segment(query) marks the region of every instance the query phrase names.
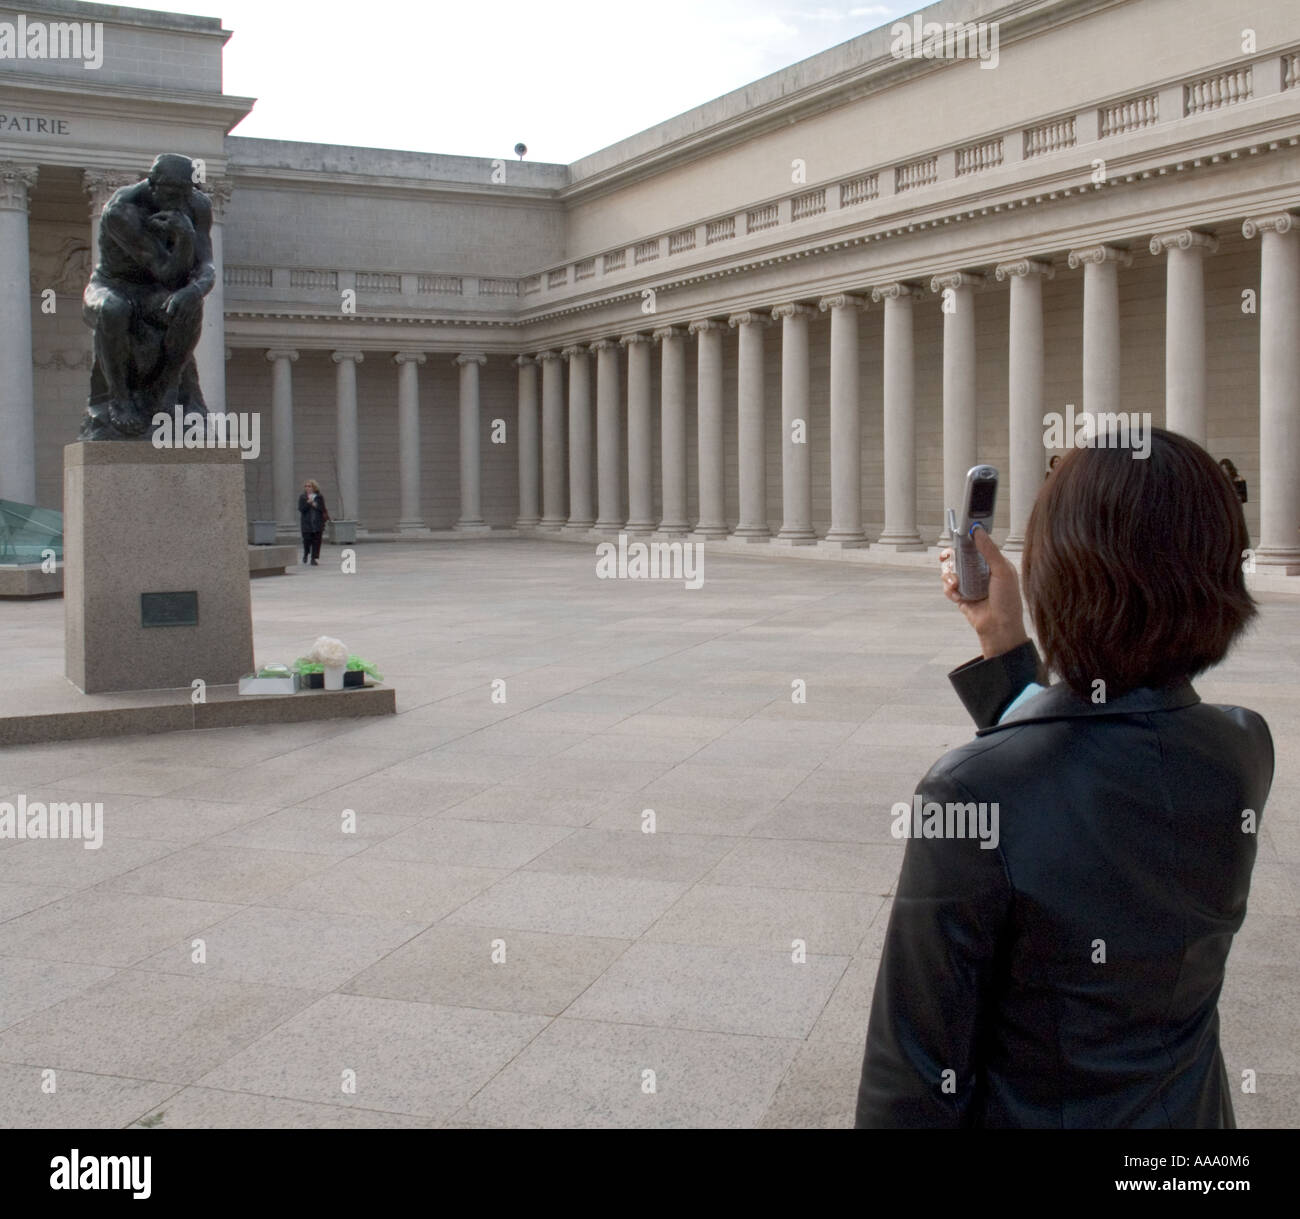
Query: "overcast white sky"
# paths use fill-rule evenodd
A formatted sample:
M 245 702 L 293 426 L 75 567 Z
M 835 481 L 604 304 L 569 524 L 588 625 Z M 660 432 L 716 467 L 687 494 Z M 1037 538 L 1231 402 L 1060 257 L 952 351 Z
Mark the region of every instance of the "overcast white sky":
M 528 145 L 528 159 L 566 163 L 923 6 L 916 0 L 464 0 L 176 0 L 170 3 L 136 2 L 133 7 L 217 16 L 233 34 L 225 49 L 225 91 L 258 98 L 256 108 L 234 134 L 508 159 L 517 141 Z

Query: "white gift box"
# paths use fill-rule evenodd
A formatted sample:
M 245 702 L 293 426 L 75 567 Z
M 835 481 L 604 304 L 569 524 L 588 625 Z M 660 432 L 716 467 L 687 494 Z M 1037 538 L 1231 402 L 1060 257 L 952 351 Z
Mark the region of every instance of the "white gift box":
M 238 684 L 239 695 L 281 695 L 298 693 L 300 686 L 297 673 L 289 673 L 284 675 L 272 676 L 260 676 L 252 674 L 241 677 Z

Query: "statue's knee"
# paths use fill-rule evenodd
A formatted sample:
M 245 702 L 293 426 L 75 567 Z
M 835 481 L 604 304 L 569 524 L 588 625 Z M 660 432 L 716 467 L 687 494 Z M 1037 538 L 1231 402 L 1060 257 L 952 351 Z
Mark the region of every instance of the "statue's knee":
M 125 331 L 130 322 L 131 310 L 130 303 L 120 296 L 106 296 L 98 306 L 98 323 L 104 330 L 115 333 Z

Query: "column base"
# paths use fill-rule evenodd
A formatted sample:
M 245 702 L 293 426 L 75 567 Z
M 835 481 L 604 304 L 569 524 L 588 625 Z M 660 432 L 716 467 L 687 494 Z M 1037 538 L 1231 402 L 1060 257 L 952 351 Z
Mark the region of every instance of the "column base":
M 607 521 L 597 520 L 591 528 L 590 532 L 594 534 L 605 536 L 616 536 L 620 533 L 625 531 L 625 527 L 621 522 L 615 521 Z
M 770 545 L 778 547 L 793 547 L 816 546 L 819 540 L 814 534 L 788 534 L 783 532 L 770 539 Z
M 432 532 L 422 520 L 399 520 L 397 527 L 397 533 L 402 536 L 414 536 L 418 537 L 429 536 Z
M 766 526 L 738 526 L 730 535 L 732 539 L 745 542 L 756 542 L 767 543 L 771 541 L 770 529 Z
M 819 546 L 828 550 L 862 549 L 868 547 L 870 543 L 864 534 L 829 534 L 820 541 Z
M 1257 548 L 1254 555 L 1255 567 L 1260 574 L 1283 575 L 1289 576 L 1300 575 L 1300 550 L 1293 548 Z
M 487 533 L 491 531 L 491 526 L 482 520 L 472 520 L 468 521 L 460 520 L 455 523 L 452 528 L 455 532 L 478 533 Z
M 593 519 L 581 520 L 576 520 L 570 519 L 564 526 L 563 531 L 570 534 L 585 534 L 593 528 L 595 523 Z
M 654 541 L 667 541 L 682 540 L 687 538 L 691 530 L 689 525 L 662 525 L 651 533 L 650 538 Z
M 692 540 L 698 541 L 715 540 L 722 540 L 727 538 L 729 534 L 726 526 L 722 524 L 708 525 L 700 523 L 687 536 Z
M 624 531 L 630 535 L 649 535 L 655 532 L 657 527 L 655 522 L 647 520 L 629 520 L 624 527 Z
M 540 518 L 535 516 L 530 517 L 521 517 L 516 519 L 515 526 L 516 529 L 532 529 L 537 528 L 540 524 Z
M 870 545 L 870 550 L 893 553 L 912 552 L 924 552 L 927 548 L 920 538 L 919 533 L 910 535 L 884 535 L 876 542 Z
M 547 518 L 543 517 L 534 527 L 538 530 L 543 531 L 552 531 L 557 532 L 563 529 L 567 522 L 565 518 Z

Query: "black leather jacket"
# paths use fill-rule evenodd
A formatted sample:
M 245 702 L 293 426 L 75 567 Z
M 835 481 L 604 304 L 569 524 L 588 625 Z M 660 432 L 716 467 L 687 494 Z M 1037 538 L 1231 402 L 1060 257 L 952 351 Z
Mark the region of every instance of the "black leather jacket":
M 924 801 L 998 804 L 998 841 L 992 850 L 971 839 L 909 836 L 873 998 L 857 1108 L 857 1127 L 1214 1128 L 1234 1126 L 1229 1085 L 1219 1047 L 1217 1005 L 1232 937 L 1242 924 L 1257 841 L 1243 810 L 1254 810 L 1256 827 L 1271 785 L 1275 752 L 1266 722 L 1251 710 L 1202 704 L 1190 684 L 1135 691 L 1096 705 L 1059 683 L 1030 698 L 999 725 L 996 718 L 1038 670 L 1037 652 L 1030 643 L 1004 656 L 970 662 L 949 676 L 980 728 L 974 740 L 942 757 L 917 788 Z

